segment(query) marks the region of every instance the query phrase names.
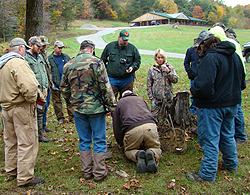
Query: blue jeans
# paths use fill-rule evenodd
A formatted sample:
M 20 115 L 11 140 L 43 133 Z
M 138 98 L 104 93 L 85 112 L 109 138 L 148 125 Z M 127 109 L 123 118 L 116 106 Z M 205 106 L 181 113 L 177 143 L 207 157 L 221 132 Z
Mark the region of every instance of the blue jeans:
M 193 97 L 192 96 L 190 97 L 191 103 L 190 110 L 191 114 L 195 114 L 196 115 L 197 114 L 196 110 L 197 112 L 197 107 L 193 105 Z M 194 82 L 194 80 L 190 80 L 190 82 L 191 88 Z
M 77 131 L 79 135 L 79 147 L 80 151 L 87 151 L 91 150 L 92 138 L 93 136 L 93 138 L 94 146 L 93 144 L 94 153 L 105 153 L 106 151 L 106 124 L 105 113 L 93 114 L 82 114 L 78 112 L 75 111 L 74 114 L 75 123 Z
M 235 106 L 220 108 L 199 108 L 198 117 L 198 137 L 200 145 L 203 150 L 204 157 L 201 163 L 201 167 L 199 173 L 202 178 L 206 180 L 213 181 L 216 179 L 216 174 L 218 165 L 219 149 L 221 150 L 222 154 L 223 163 L 225 167 L 229 170 L 235 170 L 238 165 L 236 144 L 235 144 L 233 124 L 234 122 L 234 118 L 237 112 L 237 106 Z
M 116 88 L 117 88 L 118 92 L 119 91 L 128 84 L 134 79 L 134 76 L 129 76 L 131 77 L 121 78 L 115 78 L 109 77 L 110 84 Z
M 45 105 L 45 109 L 43 117 L 43 129 L 47 128 L 46 127 L 47 119 L 47 112 L 50 102 L 51 93 L 51 89 L 49 88 L 48 87 L 46 101 Z
M 237 107 L 237 112 L 234 123 L 235 127 L 235 136 L 234 134 L 235 140 L 241 141 L 245 141 L 247 140 L 247 136 L 245 132 L 245 123 L 243 113 L 241 106 L 241 104 L 238 104 Z

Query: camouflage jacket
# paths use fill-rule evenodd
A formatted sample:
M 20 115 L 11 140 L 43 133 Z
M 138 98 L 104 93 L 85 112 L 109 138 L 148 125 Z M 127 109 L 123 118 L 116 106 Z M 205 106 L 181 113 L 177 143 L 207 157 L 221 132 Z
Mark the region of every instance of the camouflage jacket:
M 178 81 L 178 77 L 176 72 L 173 66 L 167 63 L 168 68 L 171 70 L 170 73 L 166 73 L 165 71 L 162 71 L 160 67 L 155 65 L 151 66 L 148 72 L 147 83 L 147 90 L 149 99 L 151 99 L 155 98 L 160 101 L 164 99 L 168 101 L 168 100 L 172 100 L 173 96 L 173 88 L 172 83 L 177 83 Z
M 61 79 L 57 63 L 54 57 L 53 52 L 52 53 L 52 54 L 48 56 L 48 60 L 51 67 L 51 72 L 53 84 L 54 84 L 56 88 L 59 88 L 61 80 L 60 77 Z M 63 53 L 61 54 L 63 59 L 65 63 L 66 64 L 71 58 L 66 54 Z
M 115 97 L 112 90 L 103 61 L 96 57 L 92 56 L 92 54 L 85 51 L 81 51 L 75 58 L 71 60 L 64 66 L 63 71 L 62 79 L 60 87 L 63 95 L 66 99 L 70 99 L 70 101 L 75 111 L 84 114 L 94 114 L 101 113 L 105 112 L 106 108 L 115 107 L 116 103 Z
M 26 52 L 25 59 L 28 63 L 30 67 L 34 73 L 38 82 L 41 86 L 41 92 L 44 92 L 45 89 L 48 88 L 48 80 L 47 73 L 45 67 L 45 62 L 41 54 L 38 55 L 38 59 L 36 59 L 28 52 Z

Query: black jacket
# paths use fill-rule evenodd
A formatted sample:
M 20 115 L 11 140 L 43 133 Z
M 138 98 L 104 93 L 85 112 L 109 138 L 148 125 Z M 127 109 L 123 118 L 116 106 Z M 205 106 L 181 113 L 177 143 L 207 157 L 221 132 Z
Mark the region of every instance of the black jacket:
M 246 88 L 244 68 L 242 62 L 239 57 L 235 52 L 235 45 L 227 41 L 224 41 L 217 44 L 217 49 L 209 49 L 197 67 L 197 75 L 194 81 L 194 83 L 190 90 L 194 98 L 194 105 L 200 108 L 219 108 L 223 107 L 232 106 L 241 103 L 241 90 Z
M 126 132 L 138 126 L 148 123 L 156 123 L 154 118 L 150 111 L 150 110 L 147 103 L 140 97 L 133 93 L 129 94 L 127 94 L 118 101 L 116 110 L 115 111 L 113 118 L 113 127 L 114 133 L 117 143 L 121 146 L 123 146 L 123 140 L 125 132 Z

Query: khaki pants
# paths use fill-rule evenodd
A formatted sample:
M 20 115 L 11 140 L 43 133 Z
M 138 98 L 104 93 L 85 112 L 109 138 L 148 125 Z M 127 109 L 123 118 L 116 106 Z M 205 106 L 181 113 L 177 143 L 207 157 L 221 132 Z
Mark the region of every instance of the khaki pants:
M 36 105 L 25 102 L 7 111 L 2 110 L 2 114 L 4 126 L 4 131 L 5 153 L 5 166 L 6 172 L 8 177 L 13 176 L 17 176 L 17 186 L 28 184 L 34 177 L 34 168 L 38 150 L 38 133 L 36 113 Z
M 136 154 L 139 150 L 142 142 L 146 150 L 152 150 L 155 154 L 156 162 L 158 162 L 161 156 L 161 153 L 159 137 L 156 124 L 152 123 L 146 123 L 146 124 L 136 127 L 126 132 L 124 138 L 123 142 L 124 144 L 125 154 L 127 158 L 135 162 L 136 162 Z
M 52 93 L 52 99 L 53 105 L 58 122 L 60 119 L 64 119 L 63 109 L 61 95 L 61 91 L 51 89 Z M 69 121 L 73 121 L 74 119 L 74 111 L 71 105 L 69 100 L 65 99 L 67 107 L 67 111 L 69 116 Z

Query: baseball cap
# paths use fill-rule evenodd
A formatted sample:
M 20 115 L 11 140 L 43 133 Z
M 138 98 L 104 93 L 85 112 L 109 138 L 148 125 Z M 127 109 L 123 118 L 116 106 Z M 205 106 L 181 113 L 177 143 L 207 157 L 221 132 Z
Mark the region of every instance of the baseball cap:
M 123 40 L 129 40 L 129 32 L 128 31 L 124 29 L 125 30 L 120 31 L 120 35 L 118 36 L 122 37 Z
M 41 37 L 40 35 L 40 38 L 43 44 L 46 45 L 51 44 L 48 42 L 48 38 L 46 36 L 42 35 Z
M 89 47 L 94 48 L 95 48 L 95 44 L 90 40 L 84 40 L 81 44 L 81 48 L 85 48 L 89 46 Z
M 25 49 L 31 49 L 31 47 L 27 45 L 27 44 L 24 39 L 20 38 L 21 37 L 18 37 L 14 38 L 10 41 L 9 46 L 10 48 L 16 46 L 23 45 L 27 48 Z
M 54 44 L 54 46 L 63 47 L 65 47 L 62 41 L 57 40 Z
M 33 36 L 29 38 L 28 43 L 33 45 L 36 44 L 39 46 L 43 46 L 44 44 L 42 42 L 40 37 L 36 36 Z
M 229 28 L 224 32 L 231 34 L 236 38 L 237 37 L 236 34 L 233 29 Z
M 212 28 L 216 26 L 219 26 L 223 28 L 225 32 L 226 28 L 226 25 L 225 24 L 221 22 L 218 22 L 216 23 L 212 26 Z
M 206 40 L 211 37 L 214 37 L 214 35 L 207 31 L 203 30 L 199 35 L 197 39 L 197 40 L 199 46 L 204 40 Z

